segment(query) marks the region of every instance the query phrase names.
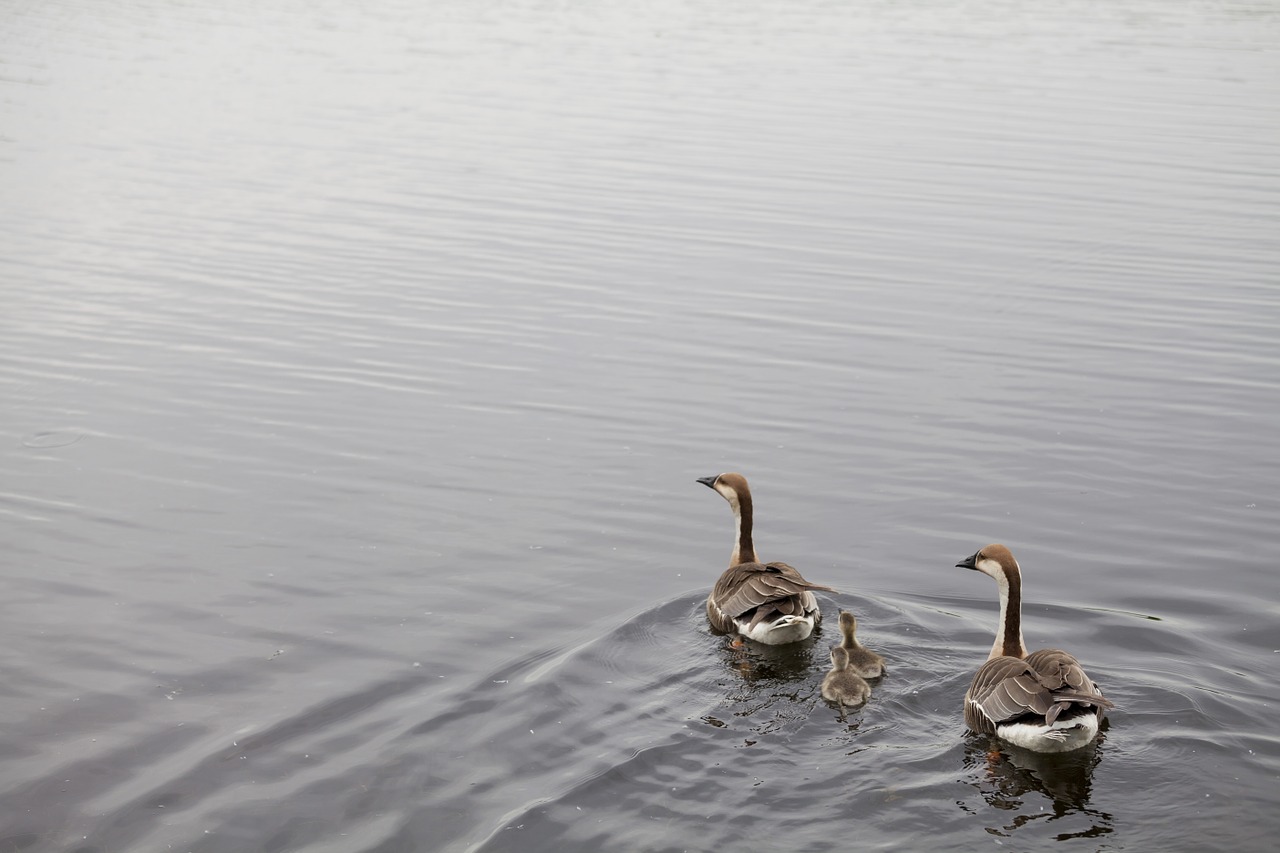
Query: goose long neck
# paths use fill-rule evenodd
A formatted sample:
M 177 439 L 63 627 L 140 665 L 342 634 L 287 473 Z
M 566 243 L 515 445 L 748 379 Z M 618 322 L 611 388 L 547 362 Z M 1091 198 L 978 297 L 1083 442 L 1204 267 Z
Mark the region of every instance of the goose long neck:
M 1021 582 L 1019 569 L 1005 566 L 995 577 L 999 589 L 1000 605 L 1000 616 L 995 640 L 989 658 L 1004 656 L 1025 658 L 1027 653 L 1020 626 L 1021 596 Z
M 736 537 L 730 565 L 758 562 L 753 545 L 752 531 L 753 527 L 753 511 L 752 500 L 749 492 L 739 492 L 734 507 L 736 522 Z

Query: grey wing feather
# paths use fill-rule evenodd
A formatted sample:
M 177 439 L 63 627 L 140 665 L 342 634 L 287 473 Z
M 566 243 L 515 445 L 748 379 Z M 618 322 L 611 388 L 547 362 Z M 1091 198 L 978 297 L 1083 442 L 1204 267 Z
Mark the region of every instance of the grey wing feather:
M 792 566 L 778 561 L 769 564 L 745 563 L 730 567 L 721 575 L 708 599 L 707 612 L 716 630 L 727 632 L 734 630 L 733 619 L 755 610 L 752 625 L 782 615 L 800 615 L 817 609 L 817 602 L 810 590 L 836 591 L 829 587 L 809 582 Z
M 1026 658 L 1000 657 L 989 659 L 976 673 L 965 700 L 965 721 L 971 730 L 981 733 L 994 733 L 997 724 L 1030 714 L 1043 716 L 1049 724 L 1053 723 L 1062 711 L 1074 703 L 1090 705 L 1102 710 L 1113 706 L 1084 672 L 1077 660 L 1066 652 L 1051 649 L 1035 652 Z
M 829 587 L 808 582 L 792 567 L 784 563 L 772 563 L 765 565 L 757 563 L 747 563 L 732 567 L 725 572 L 715 586 L 712 596 L 721 611 L 731 617 L 740 616 L 764 604 L 771 604 L 782 613 L 801 614 L 804 602 L 794 599 L 811 590 L 835 591 Z
M 1100 716 L 1108 709 L 1114 707 L 1114 703 L 1104 697 L 1098 687 L 1086 674 L 1076 658 L 1065 651 L 1054 649 L 1044 649 L 1028 655 L 1027 662 L 1038 674 L 1042 682 L 1052 693 L 1053 706 L 1046 714 L 1047 723 L 1054 722 L 1062 710 L 1074 703 L 1082 703 L 1098 707 Z
M 1031 712 L 1046 713 L 1051 703 L 1047 699 L 1036 701 L 1041 689 L 1034 671 L 1023 659 L 1011 657 L 999 657 L 988 660 L 976 673 L 965 700 L 965 720 L 970 729 L 982 733 L 994 733 L 996 724 Z

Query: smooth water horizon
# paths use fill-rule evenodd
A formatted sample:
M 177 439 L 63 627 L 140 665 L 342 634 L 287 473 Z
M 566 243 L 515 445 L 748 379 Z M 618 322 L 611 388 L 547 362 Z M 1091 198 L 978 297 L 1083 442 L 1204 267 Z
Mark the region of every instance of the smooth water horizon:
M 816 0 L 540 0 L 97 4 L 69 2 L 0 4 L 0 387 L 0 512 L 8 544 L 0 577 L 0 851 L 700 851 L 719 849 L 1270 851 L 1280 830 L 1278 511 L 1280 507 L 1280 11 L 1275 3 L 1068 2 L 1048 9 L 1001 1 L 842 4 Z M 1049 760 L 965 734 L 960 701 L 996 630 L 995 584 L 954 563 L 998 540 L 1022 563 L 1027 645 L 1070 649 L 1117 704 L 1096 746 Z M 786 647 L 738 646 L 708 631 L 702 601 L 729 558 L 734 524 L 725 503 L 695 480 L 727 471 L 745 473 L 755 493 L 757 551 L 839 591 L 818 596 L 828 620 L 812 640 Z M 842 607 L 890 668 L 866 707 L 843 718 L 818 695 Z

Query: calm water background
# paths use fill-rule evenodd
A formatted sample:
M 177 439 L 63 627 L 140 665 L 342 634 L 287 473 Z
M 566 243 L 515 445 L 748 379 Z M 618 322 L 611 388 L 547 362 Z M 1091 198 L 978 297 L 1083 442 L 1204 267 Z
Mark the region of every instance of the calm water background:
M 808 1 L 94 3 L 0 3 L 0 516 L 0 851 L 66 851 L 1132 850 L 1272 850 L 1280 827 L 1280 586 L 1275 578 L 1280 484 L 1280 9 L 1274 2 L 847 3 Z M 1025 569 L 1027 642 L 1073 649 L 1119 705 L 1097 749 L 1047 763 L 964 737 L 959 701 L 995 630 L 995 585 L 952 564 L 992 540 L 1010 544 Z M 723 501 L 693 480 L 730 469 L 752 478 L 760 552 L 839 588 L 823 608 L 851 608 L 892 670 L 866 708 L 843 724 L 817 693 L 832 632 L 788 650 L 735 649 L 707 632 L 700 601 L 728 558 L 733 523 Z

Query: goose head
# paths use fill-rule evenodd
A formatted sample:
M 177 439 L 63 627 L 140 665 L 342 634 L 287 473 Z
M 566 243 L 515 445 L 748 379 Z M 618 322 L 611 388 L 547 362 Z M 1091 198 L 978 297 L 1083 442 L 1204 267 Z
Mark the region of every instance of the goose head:
M 712 477 L 699 478 L 698 482 L 711 488 L 720 494 L 730 505 L 736 519 L 737 531 L 730 560 L 731 566 L 747 562 L 755 562 L 756 558 L 752 536 L 753 518 L 752 498 L 746 478 L 738 473 L 728 472 Z
M 1020 568 L 1009 549 L 1002 544 L 994 543 L 986 546 L 974 554 L 957 563 L 955 566 L 979 571 L 999 581 L 1007 577 L 1009 572 L 1020 575 Z
M 729 472 L 713 476 L 700 478 L 696 481 L 711 488 L 727 500 L 736 513 L 740 510 L 743 496 L 749 496 L 749 489 L 746 478 L 739 473 Z
M 956 566 L 978 571 L 991 577 L 996 581 L 1000 604 L 1000 619 L 990 658 L 1005 656 L 1023 658 L 1027 653 L 1021 630 L 1021 593 L 1022 583 L 1019 565 L 1007 547 L 998 543 L 988 545 L 969 557 L 957 563 Z

